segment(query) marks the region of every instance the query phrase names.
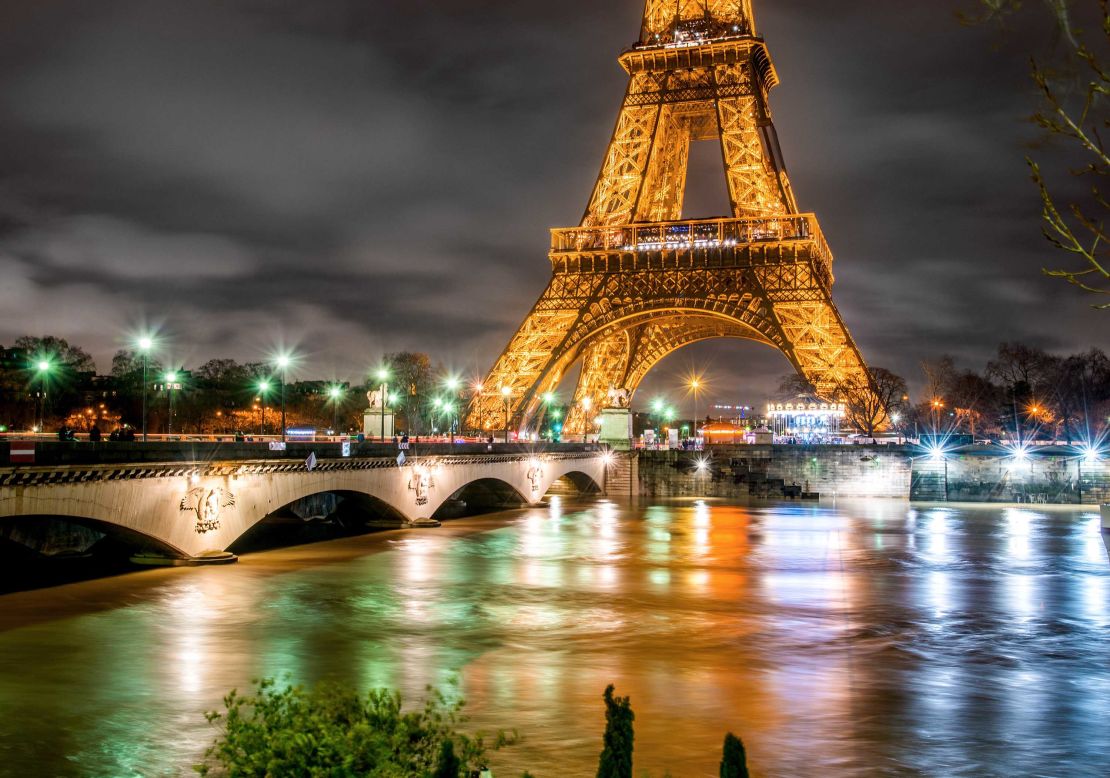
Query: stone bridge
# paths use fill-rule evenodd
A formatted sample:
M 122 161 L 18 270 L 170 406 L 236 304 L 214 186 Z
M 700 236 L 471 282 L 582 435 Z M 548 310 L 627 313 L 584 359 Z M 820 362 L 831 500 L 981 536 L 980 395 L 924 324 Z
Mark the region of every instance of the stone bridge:
M 523 452 L 410 456 L 402 465 L 393 457 L 319 458 L 311 470 L 305 460 L 273 459 L 192 461 L 131 464 L 78 464 L 0 468 L 0 521 L 15 517 L 47 521 L 57 517 L 101 531 L 130 535 L 143 546 L 176 559 L 195 560 L 217 557 L 249 529 L 268 516 L 329 493 L 361 507 L 366 513 L 408 524 L 432 517 L 473 494 L 499 494 L 517 503 L 535 504 L 557 480 L 566 477 L 582 491 L 604 489 L 607 453 L 586 450 L 571 452 Z

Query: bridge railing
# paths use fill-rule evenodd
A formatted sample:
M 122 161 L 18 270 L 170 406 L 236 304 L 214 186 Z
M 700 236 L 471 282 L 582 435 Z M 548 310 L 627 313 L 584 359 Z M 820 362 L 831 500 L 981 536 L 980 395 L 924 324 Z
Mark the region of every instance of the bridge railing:
M 341 443 L 310 443 L 288 442 L 284 450 L 270 450 L 266 444 L 235 442 L 180 441 L 162 443 L 118 442 L 87 443 L 83 441 L 63 442 L 55 441 L 36 441 L 33 461 L 11 462 L 8 442 L 0 440 L 0 467 L 14 467 L 92 465 L 137 465 L 163 463 L 191 463 L 215 461 L 263 461 L 303 464 L 311 453 L 319 460 L 330 459 L 342 460 L 378 458 L 392 463 L 401 451 L 391 443 L 351 442 L 349 458 L 343 456 Z M 595 453 L 603 449 L 593 444 L 466 443 L 462 444 L 410 442 L 404 451 L 406 459 L 429 456 L 452 456 L 463 457 L 547 454 Z
M 51 486 L 91 482 L 179 478 L 191 483 L 210 477 L 279 474 L 305 474 L 308 466 L 301 461 L 267 459 L 239 460 L 216 459 L 193 461 L 136 463 L 47 465 L 15 467 L 0 467 L 0 487 Z M 544 462 L 583 459 L 597 459 L 600 451 L 564 452 L 499 452 L 476 454 L 425 454 L 406 460 L 405 466 L 415 465 L 454 466 L 492 465 L 536 461 Z M 313 473 L 330 473 L 347 471 L 398 470 L 400 465 L 392 456 L 318 459 L 313 467 Z

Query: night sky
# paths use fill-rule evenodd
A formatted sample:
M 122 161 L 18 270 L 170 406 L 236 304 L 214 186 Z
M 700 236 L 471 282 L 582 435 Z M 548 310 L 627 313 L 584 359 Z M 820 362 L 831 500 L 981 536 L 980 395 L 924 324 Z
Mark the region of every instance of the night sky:
M 144 326 L 159 326 L 169 360 L 192 366 L 217 355 L 255 361 L 285 345 L 303 355 L 298 377 L 357 379 L 386 351 L 421 350 L 468 376 L 488 369 L 549 279 L 548 228 L 577 224 L 590 194 L 627 80 L 614 58 L 638 36 L 641 0 L 539 2 L 292 0 L 3 0 L 0 16 L 0 345 L 22 334 L 56 334 L 86 347 L 107 372 L 112 353 Z M 949 352 L 967 367 L 981 367 L 1001 340 L 1022 340 L 1059 352 L 1109 345 L 1110 320 L 1073 289 L 1038 272 L 1060 259 L 1039 234 L 1039 199 L 1023 162 L 1038 134 L 1024 119 L 1036 106 L 1025 59 L 1033 39 L 1048 44 L 1051 35 L 960 26 L 954 0 L 909 3 L 809 0 L 762 0 L 755 9 L 784 84 L 771 95 L 776 122 L 801 209 L 816 212 L 837 257 L 834 296 L 867 361 L 916 379 L 919 360 Z M 665 359 L 643 386 L 647 394 L 672 390 L 689 369 L 706 369 L 717 399 L 759 403 L 790 367 L 777 351 L 733 340 L 690 347 Z M 718 152 L 696 149 L 686 216 L 720 216 L 728 211 Z

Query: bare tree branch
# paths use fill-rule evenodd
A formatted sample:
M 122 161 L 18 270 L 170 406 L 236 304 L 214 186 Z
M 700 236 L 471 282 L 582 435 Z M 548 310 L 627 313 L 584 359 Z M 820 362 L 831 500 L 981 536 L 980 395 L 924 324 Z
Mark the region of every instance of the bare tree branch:
M 1096 179 L 1110 175 L 1110 158 L 1102 139 L 1102 131 L 1110 125 L 1104 104 L 1110 93 L 1110 73 L 1102 62 L 1102 55 L 1093 49 L 1085 32 L 1074 25 L 1071 11 L 1074 0 L 1043 0 L 1065 45 L 1067 63 L 1079 69 L 1074 75 L 1063 75 L 1033 59 L 1031 66 L 1032 78 L 1042 97 L 1043 105 L 1032 117 L 1032 121 L 1051 136 L 1059 136 L 1069 140 L 1091 160 L 1071 173 L 1076 176 L 1093 175 Z M 1110 248 L 1107 244 L 1106 221 L 1110 207 L 1097 185 L 1092 186 L 1088 201 L 1059 204 L 1039 164 L 1027 159 L 1042 199 L 1043 232 L 1049 243 L 1079 260 L 1075 266 L 1042 269 L 1047 276 L 1061 279 L 1085 292 L 1101 296 L 1110 296 Z M 979 0 L 979 14 L 963 17 L 968 24 L 1002 19 L 1022 8 L 1022 0 Z M 1098 0 L 1100 44 L 1110 45 L 1110 0 Z M 1110 302 L 1093 304 L 1094 308 L 1110 310 Z M 1073 98 L 1076 91 L 1083 99 Z

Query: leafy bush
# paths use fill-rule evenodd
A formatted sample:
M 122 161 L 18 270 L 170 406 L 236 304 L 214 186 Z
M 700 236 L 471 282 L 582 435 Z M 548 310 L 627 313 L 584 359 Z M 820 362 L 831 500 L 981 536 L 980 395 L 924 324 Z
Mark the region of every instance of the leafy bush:
M 223 730 L 207 752 L 205 762 L 194 767 L 201 775 L 224 774 L 238 778 L 297 776 L 387 778 L 464 778 L 481 763 L 488 748 L 497 749 L 516 740 L 500 731 L 489 746 L 481 735 L 471 737 L 456 730 L 466 719 L 461 713 L 463 702 L 448 703 L 442 693 L 432 691 L 421 709 L 404 713 L 400 693 L 374 689 L 364 697 L 340 685 L 325 682 L 309 690 L 299 686 L 279 687 L 272 678 L 255 682 L 254 694 L 242 695 L 233 689 L 224 699 L 226 712 L 207 712 L 206 719 Z

